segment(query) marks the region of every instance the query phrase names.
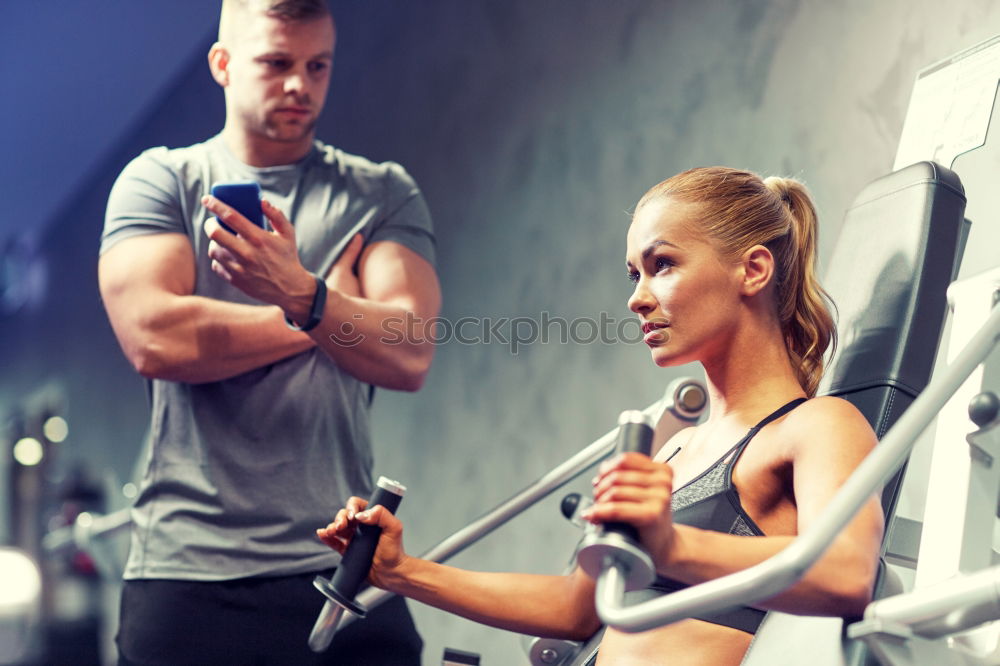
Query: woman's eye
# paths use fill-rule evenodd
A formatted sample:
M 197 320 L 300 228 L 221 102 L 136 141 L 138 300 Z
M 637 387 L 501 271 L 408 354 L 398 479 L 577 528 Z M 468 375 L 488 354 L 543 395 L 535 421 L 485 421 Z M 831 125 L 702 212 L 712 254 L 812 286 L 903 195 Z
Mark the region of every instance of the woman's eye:
M 639 280 L 639 273 L 636 271 L 627 271 L 627 279 L 631 282 L 636 284 Z
M 655 260 L 655 268 L 657 272 L 666 269 L 673 267 L 675 265 L 674 262 L 667 258 L 663 257 L 657 257 Z

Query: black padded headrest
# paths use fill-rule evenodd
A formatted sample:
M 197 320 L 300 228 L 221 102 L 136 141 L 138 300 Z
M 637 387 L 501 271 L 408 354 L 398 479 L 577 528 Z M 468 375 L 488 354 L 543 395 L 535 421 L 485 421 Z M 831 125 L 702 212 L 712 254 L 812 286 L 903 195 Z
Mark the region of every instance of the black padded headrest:
M 955 173 L 932 162 L 920 162 L 873 181 L 858 196 L 847 213 L 823 283 L 837 308 L 839 349 L 820 386 L 819 394 L 836 395 L 849 400 L 866 416 L 880 439 L 929 381 L 947 310 L 946 289 L 956 274 L 966 232 L 964 187 Z M 883 507 L 890 516 L 895 507 L 902 470 L 883 490 Z

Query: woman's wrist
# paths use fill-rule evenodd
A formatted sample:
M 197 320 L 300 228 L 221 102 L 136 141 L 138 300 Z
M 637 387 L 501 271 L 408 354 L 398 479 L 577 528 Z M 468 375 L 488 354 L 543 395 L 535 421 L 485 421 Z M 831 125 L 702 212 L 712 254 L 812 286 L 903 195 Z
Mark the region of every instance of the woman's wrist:
M 652 555 L 657 572 L 665 575 L 670 571 L 683 565 L 687 532 L 682 527 L 674 525 L 671 530 L 669 537 L 662 539 Z
M 388 591 L 405 596 L 407 591 L 412 585 L 413 580 L 419 569 L 420 562 L 419 558 L 414 558 L 407 555 L 403 555 L 398 564 L 390 569 L 382 570 L 378 577 L 378 581 L 379 585 Z

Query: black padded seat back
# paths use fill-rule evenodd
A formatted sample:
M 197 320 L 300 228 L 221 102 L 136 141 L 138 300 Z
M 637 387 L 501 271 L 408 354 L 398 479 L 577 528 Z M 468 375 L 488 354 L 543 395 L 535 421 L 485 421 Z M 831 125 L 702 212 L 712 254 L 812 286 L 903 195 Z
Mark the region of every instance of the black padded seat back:
M 818 394 L 839 396 L 853 403 L 867 418 L 880 439 L 927 384 L 931 374 L 947 311 L 946 289 L 956 274 L 966 233 L 964 189 L 956 174 L 932 162 L 920 162 L 874 181 L 860 193 L 847 213 L 823 283 L 837 307 L 839 348 L 819 388 Z M 792 666 L 811 661 L 824 666 L 878 666 L 862 642 L 847 639 L 843 618 L 792 615 L 773 611 L 768 613 L 742 662 L 743 666 Z M 882 500 L 888 523 L 894 514 L 903 469 L 884 487 Z M 886 566 L 881 562 L 874 598 L 892 594 L 892 578 L 885 576 Z
M 964 215 L 966 201 L 963 186 L 955 173 L 932 162 L 920 162 L 878 179 L 865 187 L 848 210 L 823 282 L 837 309 L 839 348 L 819 388 L 818 394 L 839 396 L 853 403 L 869 421 L 880 439 L 929 382 L 947 311 L 946 288 L 954 278 L 967 230 Z M 883 488 L 883 507 L 888 518 L 894 514 L 903 469 Z

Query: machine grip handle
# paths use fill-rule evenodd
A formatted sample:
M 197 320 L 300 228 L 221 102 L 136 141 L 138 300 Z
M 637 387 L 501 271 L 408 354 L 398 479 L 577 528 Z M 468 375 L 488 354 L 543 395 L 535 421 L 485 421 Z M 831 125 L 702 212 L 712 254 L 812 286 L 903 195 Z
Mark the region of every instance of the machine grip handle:
M 354 536 L 332 578 L 331 585 L 338 594 L 344 598 L 352 601 L 365 580 L 369 571 L 382 529 L 376 526 L 359 524 Z M 381 476 L 368 503 L 368 510 L 379 504 L 391 513 L 395 513 L 405 492 L 405 486 Z
M 631 452 L 637 452 L 648 456 L 651 454 L 654 431 L 649 417 L 639 410 L 626 410 L 619 416 L 619 431 L 617 445 L 617 450 L 619 454 Z
M 639 410 L 628 410 L 621 413 L 619 420 L 619 430 L 616 450 L 618 454 L 633 452 L 640 453 L 648 456 L 651 454 L 654 431 L 650 418 Z M 605 524 L 604 533 L 616 533 L 636 543 L 640 542 L 636 528 L 630 524 L 618 522 L 610 522 Z

